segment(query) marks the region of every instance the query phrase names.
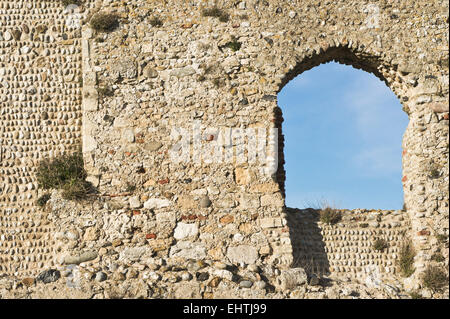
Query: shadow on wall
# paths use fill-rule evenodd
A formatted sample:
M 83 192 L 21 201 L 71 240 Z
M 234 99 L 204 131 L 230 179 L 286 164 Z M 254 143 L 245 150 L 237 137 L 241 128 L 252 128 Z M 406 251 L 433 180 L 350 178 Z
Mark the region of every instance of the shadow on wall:
M 319 226 L 318 225 L 320 215 L 315 209 L 309 209 L 303 210 L 291 208 L 285 208 L 287 216 L 287 221 L 290 231 L 290 235 L 293 251 L 293 263 L 292 267 L 303 267 L 309 276 L 314 275 L 319 277 L 330 274 L 330 266 L 326 251 L 325 243 Z

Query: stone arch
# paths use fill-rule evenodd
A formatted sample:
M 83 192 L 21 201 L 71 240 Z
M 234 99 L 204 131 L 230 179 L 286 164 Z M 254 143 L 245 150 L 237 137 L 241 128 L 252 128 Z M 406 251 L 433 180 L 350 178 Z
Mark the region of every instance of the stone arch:
M 292 262 L 291 267 L 300 267 L 305 268 L 309 275 L 313 274 L 328 275 L 335 274 L 339 276 L 347 272 L 352 272 L 352 276 L 364 280 L 366 271 L 373 266 L 373 271 L 378 272 L 378 266 L 368 265 L 357 257 L 353 259 L 351 267 L 345 267 L 335 266 L 340 263 L 334 259 L 339 259 L 329 247 L 329 241 L 337 241 L 341 237 L 332 234 L 346 234 L 346 231 L 323 225 L 319 225 L 318 213 L 310 209 L 302 211 L 285 207 L 285 216 L 290 233 L 292 248 Z M 396 67 L 383 61 L 378 54 L 369 53 L 364 45 L 354 45 L 355 42 L 345 40 L 333 46 L 325 45 L 309 52 L 301 58 L 294 56 L 291 60 L 290 67 L 285 69 L 283 74 L 279 75 L 275 91 L 277 95 L 287 83 L 304 72 L 322 64 L 334 61 L 338 63 L 350 66 L 365 71 L 374 75 L 386 84 L 393 92 L 401 102 L 407 100 L 404 96 L 405 88 L 401 81 L 398 81 Z M 273 107 L 274 125 L 278 130 L 278 170 L 275 178 L 283 198 L 285 201 L 285 186 L 286 172 L 284 168 L 284 139 L 282 127 L 283 120 L 283 113 L 276 100 Z M 391 259 L 387 262 L 391 263 L 392 267 L 385 267 L 385 271 L 376 275 L 386 278 L 392 277 L 396 271 L 395 260 Z M 358 223 L 353 222 L 351 215 L 355 212 L 345 211 L 343 215 L 347 226 L 358 227 Z M 369 211 L 361 211 L 361 218 L 366 221 L 366 215 L 374 214 Z M 383 216 L 383 222 L 389 222 L 391 218 L 396 220 L 397 216 Z M 408 115 L 408 108 L 402 103 L 403 109 Z M 371 238 L 365 243 L 371 246 Z M 408 165 L 403 158 L 403 166 Z M 408 191 L 404 184 L 404 193 Z M 405 237 L 411 237 L 409 231 Z M 408 225 L 410 221 L 406 221 L 404 225 Z M 361 235 L 358 240 L 365 237 Z
M 424 124 L 422 118 L 427 117 L 428 124 L 432 121 L 439 123 L 447 118 L 444 113 L 449 110 L 442 98 L 445 94 L 440 85 L 444 84 L 434 76 L 424 76 L 415 68 L 406 62 L 390 58 L 371 46 L 367 46 L 357 41 L 344 39 L 335 40 L 333 45 L 326 44 L 318 45 L 308 48 L 294 49 L 286 48 L 286 52 L 290 52 L 282 65 L 286 68 L 279 67 L 280 73 L 276 74 L 273 92 L 278 94 L 289 81 L 304 72 L 324 63 L 333 61 L 372 73 L 385 83 L 388 88 L 396 95 L 409 118 L 409 123 L 403 136 L 402 147 L 402 179 L 404 194 L 404 200 L 408 227 L 403 231 L 405 241 L 411 240 L 416 250 L 415 264 L 416 270 L 413 276 L 404 282 L 409 285 L 419 278 L 431 256 L 427 251 L 435 241 L 432 235 L 438 236 L 446 219 L 445 215 L 448 205 L 438 199 L 437 193 L 441 194 L 442 198 L 448 196 L 437 183 L 429 183 L 429 172 L 433 162 L 433 156 L 440 157 L 429 149 L 433 142 L 428 143 L 425 137 L 417 133 L 418 127 Z M 284 139 L 281 126 L 283 119 L 281 110 L 275 101 L 273 105 L 274 125 L 278 130 L 278 170 L 275 179 L 279 186 L 283 199 L 285 199 L 285 176 L 283 151 Z M 306 234 L 296 233 L 295 226 L 298 222 L 292 220 L 289 214 L 283 215 L 287 218 L 292 242 Z M 326 255 L 323 244 L 324 238 L 320 229 L 312 229 L 312 236 L 316 236 L 315 240 L 321 243 L 320 250 Z M 310 267 L 304 263 L 299 263 L 293 246 L 292 266 Z M 320 266 L 325 274 L 334 270 L 326 259 Z M 307 212 L 309 226 L 317 222 L 317 218 Z M 444 135 L 448 133 L 448 129 L 444 129 Z M 427 220 L 425 216 L 435 216 Z M 298 54 L 303 49 L 304 54 Z M 448 155 L 447 160 L 443 159 L 448 165 Z M 434 128 L 431 134 L 435 134 Z M 420 150 L 421 147 L 428 150 Z
M 361 70 L 365 71 L 374 75 L 386 84 L 386 85 L 401 101 L 402 91 L 399 83 L 392 78 L 386 76 L 395 71 L 394 67 L 383 63 L 378 57 L 353 48 L 349 44 L 321 48 L 319 52 L 316 51 L 312 54 L 305 57 L 301 60 L 296 62 L 295 66 L 288 71 L 281 79 L 281 83 L 278 85 L 277 94 L 284 88 L 284 86 L 297 76 L 301 76 L 302 73 L 322 64 L 334 61 L 341 64 L 348 65 Z M 285 185 L 286 173 L 284 167 L 284 137 L 282 131 L 283 114 L 281 109 L 278 105 L 274 110 L 274 114 L 278 131 L 279 142 L 277 180 L 283 193 L 283 197 L 285 197 Z

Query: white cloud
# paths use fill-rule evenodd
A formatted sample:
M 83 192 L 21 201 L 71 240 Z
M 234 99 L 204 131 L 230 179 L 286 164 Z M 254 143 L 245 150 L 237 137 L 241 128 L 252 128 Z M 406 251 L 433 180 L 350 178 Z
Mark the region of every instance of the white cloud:
M 390 131 L 394 128 L 390 125 L 397 120 L 401 111 L 401 104 L 395 96 L 385 84 L 373 76 L 369 77 L 368 74 L 362 74 L 357 81 L 353 82 L 343 95 L 343 101 L 346 107 L 354 113 L 357 127 L 363 138 L 371 140 L 374 137 L 390 135 Z
M 394 94 L 383 82 L 373 76 L 363 73 L 349 86 L 344 95 L 345 106 L 354 113 L 356 126 L 363 146 L 352 160 L 359 169 L 361 176 L 372 177 L 387 177 L 398 178 L 398 175 L 401 171 L 401 140 L 407 124 L 407 115 L 402 113 L 400 102 Z
M 394 146 L 377 146 L 375 147 L 367 148 L 360 151 L 353 159 L 354 164 L 358 168 L 360 175 L 370 177 L 391 177 L 395 179 L 399 178 L 396 175 L 401 172 L 401 155 L 398 148 Z

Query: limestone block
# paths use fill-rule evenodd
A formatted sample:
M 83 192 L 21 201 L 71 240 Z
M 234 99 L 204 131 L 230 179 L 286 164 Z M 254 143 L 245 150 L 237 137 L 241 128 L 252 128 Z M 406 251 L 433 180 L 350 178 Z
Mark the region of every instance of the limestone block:
M 158 77 L 158 71 L 149 65 L 145 67 L 143 71 L 143 75 L 148 78 L 154 78 Z
M 241 194 L 240 199 L 240 208 L 243 209 L 255 209 L 260 207 L 260 199 L 258 195 L 245 194 Z
M 118 61 L 115 61 L 111 66 L 111 78 L 116 81 L 120 78 L 127 79 L 133 79 L 137 77 L 137 67 L 136 62 L 133 58 L 129 57 L 128 58 L 124 58 Z
M 248 185 L 251 181 L 251 177 L 248 169 L 242 168 L 240 167 L 235 169 L 235 179 L 237 184 L 242 185 Z
M 79 264 L 83 262 L 89 261 L 94 259 L 98 256 L 97 252 L 93 251 L 88 251 L 77 255 L 70 255 L 65 257 L 64 259 L 64 263 L 67 264 Z
M 196 260 L 203 259 L 206 257 L 206 248 L 200 243 L 194 243 L 186 241 L 183 241 L 179 242 L 170 248 L 170 252 L 169 255 L 171 258 L 175 257 L 179 257 L 187 259 L 192 259 Z
M 232 263 L 239 264 L 254 264 L 257 260 L 259 256 L 258 252 L 256 247 L 252 246 L 244 245 L 239 245 L 241 246 L 229 247 L 227 251 L 227 256 Z
M 155 141 L 152 141 L 145 143 L 143 146 L 144 149 L 151 152 L 159 150 L 163 145 L 161 142 Z
M 284 206 L 284 202 L 282 198 L 281 199 L 281 194 L 275 194 L 273 195 L 263 195 L 261 198 L 261 206 L 273 206 L 280 207 Z
M 83 153 L 86 153 L 94 151 L 97 147 L 98 146 L 97 142 L 92 136 L 88 135 L 84 135 L 83 138 Z
M 187 237 L 196 236 L 198 233 L 198 226 L 195 224 L 188 224 L 180 222 L 181 223 L 178 223 L 174 233 L 174 238 L 178 240 L 183 239 Z
M 134 196 L 130 198 L 129 201 L 130 208 L 135 209 L 140 208 L 142 206 L 141 202 L 139 198 L 139 196 Z
M 153 251 L 150 247 L 146 246 L 142 246 L 140 247 L 134 247 L 126 248 L 121 252 L 119 256 L 119 260 L 124 260 L 137 261 L 141 259 L 142 258 L 151 256 L 153 253 Z
M 176 76 L 174 77 L 180 78 L 193 75 L 196 73 L 195 69 L 191 67 L 187 67 L 183 68 L 173 69 L 170 73 L 171 76 Z
M 285 269 L 281 270 L 279 275 L 276 280 L 276 285 L 278 290 L 285 291 L 290 290 L 307 283 L 307 274 L 303 268 L 294 268 L 290 269 Z
M 114 119 L 113 127 L 116 128 L 123 128 L 130 127 L 131 125 L 131 124 L 128 120 L 124 118 L 119 117 Z
M 132 143 L 135 141 L 135 137 L 134 130 L 129 128 L 128 129 L 124 129 L 122 133 L 122 138 L 125 142 Z
M 225 269 L 215 269 L 212 274 L 213 276 L 218 277 L 222 279 L 227 279 L 225 280 L 233 281 L 233 278 L 234 276 L 232 272 Z
M 176 218 L 176 217 L 175 213 L 171 212 L 166 212 L 164 213 L 160 213 L 156 214 L 156 220 L 158 224 L 167 224 L 167 223 L 171 224 L 175 224 Z
M 234 194 L 228 194 L 223 197 L 219 199 L 215 202 L 215 205 L 219 208 L 232 208 L 236 207 L 236 203 L 235 196 Z
M 83 239 L 83 240 L 88 241 L 93 241 L 98 239 L 99 235 L 99 231 L 97 227 L 90 227 L 88 228 L 87 228 L 84 234 Z
M 141 45 L 141 49 L 142 53 L 152 53 L 153 51 L 153 44 L 150 42 L 146 42 L 148 43 L 144 43 Z
M 240 66 L 240 61 L 234 56 L 230 56 L 224 60 L 223 65 L 224 68 L 226 73 L 230 73 L 235 70 L 237 70 Z
M 85 89 L 87 88 L 91 88 L 91 90 L 95 90 L 93 86 L 97 85 L 97 73 L 95 72 L 85 72 L 83 76 L 83 85 Z
M 176 299 L 199 299 L 202 297 L 200 291 L 200 284 L 196 282 L 181 282 L 183 283 L 178 283 L 174 285 L 174 294 Z
M 83 90 L 83 111 L 88 112 L 93 111 L 97 111 L 98 109 L 98 92 L 92 87 L 85 87 Z
M 278 183 L 275 183 L 274 182 L 270 183 L 254 184 L 250 185 L 250 190 L 251 192 L 260 193 L 274 193 L 279 191 L 279 187 Z
M 91 183 L 93 187 L 98 187 L 100 183 L 100 177 L 95 175 L 89 175 L 86 179 L 86 181 Z M 89 149 L 89 147 L 86 148 Z
M 197 202 L 192 198 L 194 197 L 186 196 L 180 196 L 178 199 L 177 203 L 180 208 L 184 210 L 193 209 L 197 208 Z
M 172 205 L 172 203 L 170 200 L 166 199 L 155 198 L 151 198 L 144 203 L 144 208 L 149 209 L 156 209 L 168 207 Z
M 262 218 L 260 221 L 260 226 L 263 228 L 267 228 L 282 227 L 282 219 L 280 218 L 276 218 L 271 217 L 267 218 Z
M 429 106 L 434 112 L 439 113 L 449 112 L 449 103 L 447 102 L 437 102 L 429 104 Z

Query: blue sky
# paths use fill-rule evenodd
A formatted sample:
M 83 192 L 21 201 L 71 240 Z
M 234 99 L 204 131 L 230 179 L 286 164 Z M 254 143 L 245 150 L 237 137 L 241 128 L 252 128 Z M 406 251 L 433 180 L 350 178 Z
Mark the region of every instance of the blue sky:
M 402 150 L 401 146 L 402 138 L 408 122 L 408 116 L 402 110 L 400 102 L 391 90 L 380 80 L 372 74 L 333 62 L 321 65 L 303 73 L 288 83 L 278 95 L 278 105 L 282 109 L 284 118 L 283 131 L 285 136 L 286 206 L 299 208 L 314 207 L 325 202 L 337 208 L 401 209 L 403 204 L 401 156 Z

